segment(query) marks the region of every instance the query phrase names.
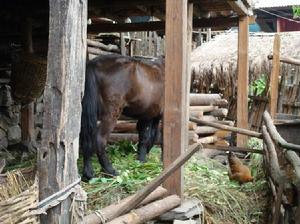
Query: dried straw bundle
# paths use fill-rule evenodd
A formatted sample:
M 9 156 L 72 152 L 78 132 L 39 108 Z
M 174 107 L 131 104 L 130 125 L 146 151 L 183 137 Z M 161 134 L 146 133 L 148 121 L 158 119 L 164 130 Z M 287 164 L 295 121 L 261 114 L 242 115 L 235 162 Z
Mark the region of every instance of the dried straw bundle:
M 38 202 L 38 185 L 37 181 L 29 180 L 25 178 L 20 170 L 16 171 L 6 173 L 6 178 L 5 183 L 0 185 L 0 223 L 5 224 L 20 223 L 18 224 L 33 223 L 31 224 L 39 223 L 38 216 L 32 214 L 31 209 L 35 208 Z

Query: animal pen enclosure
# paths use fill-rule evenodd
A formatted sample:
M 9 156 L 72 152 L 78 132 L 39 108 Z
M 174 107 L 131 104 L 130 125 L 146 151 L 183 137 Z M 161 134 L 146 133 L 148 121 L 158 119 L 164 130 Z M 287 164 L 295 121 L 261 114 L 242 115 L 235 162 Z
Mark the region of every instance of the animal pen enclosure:
M 236 80 L 237 78 L 237 33 L 231 32 L 222 34 L 216 37 L 211 41 L 203 44 L 192 52 L 192 83 L 191 92 L 207 92 L 209 91 L 222 93 L 225 99 L 229 100 L 229 110 L 228 119 L 236 120 L 237 96 L 236 98 L 237 86 Z M 272 60 L 267 59 L 273 52 L 273 46 L 274 34 L 270 33 L 251 33 L 249 37 L 249 80 L 248 84 L 253 86 L 255 79 L 265 83 L 261 93 L 253 91 L 249 92 L 249 124 L 251 129 L 256 130 L 260 129 L 262 122 L 262 113 L 268 107 L 269 79 L 272 69 Z M 281 62 L 280 65 L 280 78 L 278 100 L 278 108 L 277 113 L 285 113 L 298 115 L 297 104 L 298 92 L 297 92 L 300 73 L 299 66 Z M 289 33 L 280 33 L 281 44 L 280 51 L 280 57 L 288 56 L 292 58 L 299 58 L 300 54 L 299 47 L 300 32 L 291 32 Z
M 81 99 L 83 91 L 86 51 L 86 30 L 90 33 L 111 32 L 116 29 L 120 32 L 140 30 L 165 30 L 166 34 L 165 86 L 164 131 L 164 166 L 168 167 L 186 148 L 186 127 L 188 112 L 188 104 L 189 64 L 192 29 L 202 27 L 219 27 L 226 28 L 230 26 L 239 24 L 241 29 L 245 29 L 248 25 L 247 16 L 252 14 L 250 5 L 247 0 L 229 1 L 219 1 L 215 4 L 184 0 L 150 1 L 137 0 L 124 3 L 124 1 L 89 1 L 89 6 L 86 1 L 32 1 L 25 7 L 29 13 L 24 17 L 32 17 L 33 21 L 41 21 L 42 25 L 37 22 L 33 27 L 39 27 L 32 31 L 33 43 L 36 36 L 49 36 L 48 43 L 47 77 L 43 99 L 44 106 L 42 140 L 41 146 L 38 146 L 38 160 L 37 165 L 39 181 L 39 203 L 31 205 L 35 212 L 30 215 L 40 215 L 41 223 L 69 223 L 75 219 L 82 221 L 83 217 L 82 205 L 84 197 L 79 184 L 77 165 L 79 141 L 81 106 Z M 138 24 L 130 24 L 121 23 L 106 25 L 99 23 L 92 24 L 87 27 L 87 13 L 89 9 L 89 16 L 102 16 L 114 18 L 118 21 L 122 21 L 133 13 L 154 15 L 165 20 Z M 170 193 L 177 193 L 180 197 L 182 194 L 182 176 L 180 170 L 172 175 L 164 184 Z M 6 15 L 10 14 L 11 18 L 17 18 L 23 4 L 18 1 L 4 1 L 0 11 Z M 247 51 L 240 50 L 239 78 L 245 78 L 244 81 L 239 81 L 239 89 L 247 84 Z M 193 14 L 197 18 L 204 12 L 218 11 L 235 11 L 234 17 L 221 17 L 201 19 L 193 19 Z M 33 120 L 32 109 L 28 108 L 24 114 L 24 123 L 29 122 L 24 128 L 28 132 L 32 131 L 32 124 Z M 240 48 L 247 48 L 247 31 L 240 33 Z M 239 100 L 238 104 L 242 103 L 246 95 L 238 90 Z M 12 10 L 14 3 L 18 3 L 17 10 Z M 77 208 L 70 213 L 71 204 Z M 18 31 L 18 27 L 14 27 L 13 33 Z M 49 17 L 49 27 L 45 28 Z M 193 10 L 193 6 L 202 10 Z M 37 35 L 37 31 L 45 32 Z M 7 31 L 12 27 L 6 26 Z M 240 115 L 245 117 L 247 112 Z M 176 94 L 172 89 L 177 89 Z M 20 43 L 20 37 L 16 38 Z M 238 123 L 239 126 L 246 123 Z M 24 18 L 20 17 L 18 22 Z M 39 16 L 44 18 L 39 20 Z

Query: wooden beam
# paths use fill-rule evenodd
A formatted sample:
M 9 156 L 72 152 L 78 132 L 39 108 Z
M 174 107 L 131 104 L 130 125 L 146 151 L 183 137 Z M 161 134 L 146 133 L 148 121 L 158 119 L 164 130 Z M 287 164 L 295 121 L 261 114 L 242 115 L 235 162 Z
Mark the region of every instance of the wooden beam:
M 248 27 L 248 17 L 240 17 L 239 23 L 238 44 L 238 63 L 237 98 L 237 127 L 242 128 L 248 129 L 248 72 L 249 70 L 248 51 L 249 32 Z M 241 147 L 245 147 L 247 143 L 248 138 L 245 136 L 237 135 L 237 146 Z
M 251 8 L 247 8 L 247 7 L 243 2 L 242 0 L 229 0 L 226 2 L 230 5 L 233 10 L 234 11 L 240 16 L 252 16 L 253 14 L 252 10 Z
M 164 95 L 163 142 L 163 160 L 164 168 L 168 167 L 173 161 L 183 153 L 185 146 L 187 111 L 186 107 L 188 106 L 187 102 L 186 73 L 187 37 L 187 0 L 166 0 L 166 20 L 165 59 L 165 90 Z M 164 185 L 170 194 L 175 193 L 182 197 L 183 192 L 183 182 L 182 169 L 179 169 L 170 177 L 165 181 Z
M 119 8 L 129 8 L 139 6 L 164 6 L 165 4 L 165 0 L 150 0 L 152 1 L 146 0 L 132 0 L 128 1 L 120 0 L 98 0 L 94 1 L 91 1 L 91 6 L 94 6 L 98 8 L 99 9 L 104 8 L 102 9 Z
M 39 195 L 40 201 L 63 189 L 78 180 L 77 160 L 79 153 L 79 138 L 81 114 L 81 101 L 83 93 L 86 61 L 86 46 L 87 0 L 76 1 L 70 0 L 53 0 L 49 2 L 50 9 L 49 14 L 49 35 L 47 75 L 47 79 L 44 94 L 44 108 L 42 142 L 38 152 Z M 67 224 L 71 223 L 71 212 L 70 208 L 72 203 L 78 203 L 69 197 L 51 209 L 47 210 L 47 214 L 41 215 L 41 223 L 47 224 L 58 223 L 62 223 Z
M 147 31 L 156 31 L 165 30 L 165 22 L 163 21 L 151 21 L 153 22 L 133 23 L 121 23 L 113 24 L 109 23 L 95 24 L 88 25 L 88 33 L 99 33 L 106 32 L 104 33 L 117 32 L 124 32 Z M 193 28 L 221 27 L 226 28 L 230 27 L 235 26 L 238 24 L 238 17 L 216 17 L 218 18 L 198 19 L 194 19 L 193 22 Z
M 281 62 L 294 65 L 300 66 L 300 60 L 295 58 L 283 56 L 280 57 L 280 62 Z M 271 60 L 273 60 L 273 55 L 268 55 L 268 59 Z
M 279 34 L 275 34 L 273 48 L 273 54 L 272 69 L 271 74 L 269 87 L 270 93 L 270 113 L 272 118 L 275 118 L 276 111 L 277 111 L 278 91 L 279 78 L 280 68 L 280 38 Z

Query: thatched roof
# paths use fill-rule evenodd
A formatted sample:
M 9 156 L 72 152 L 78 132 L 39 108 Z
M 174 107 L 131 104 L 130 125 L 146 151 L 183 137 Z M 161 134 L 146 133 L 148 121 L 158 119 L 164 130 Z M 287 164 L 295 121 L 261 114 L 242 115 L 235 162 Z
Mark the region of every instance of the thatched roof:
M 217 36 L 212 40 L 203 44 L 192 52 L 191 58 L 192 76 L 192 85 L 193 91 L 200 92 L 207 92 L 212 83 L 223 89 L 230 89 L 230 95 L 234 95 L 235 91 L 237 75 L 237 49 L 238 43 L 237 39 L 238 35 L 235 31 L 230 33 L 225 33 Z M 251 33 L 249 37 L 249 82 L 261 76 L 261 74 L 270 74 L 271 70 L 271 61 L 268 60 L 267 56 L 272 53 L 274 37 L 274 33 Z M 281 39 L 281 55 L 291 57 L 300 58 L 300 32 L 290 32 L 288 33 L 280 33 Z M 282 63 L 282 74 L 287 73 L 289 66 Z M 300 69 L 298 65 L 298 73 L 300 76 Z

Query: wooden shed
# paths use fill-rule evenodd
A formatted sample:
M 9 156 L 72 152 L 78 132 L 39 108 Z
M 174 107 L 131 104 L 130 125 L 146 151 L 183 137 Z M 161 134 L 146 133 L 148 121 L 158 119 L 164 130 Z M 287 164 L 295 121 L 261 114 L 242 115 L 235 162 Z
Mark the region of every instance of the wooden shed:
M 139 0 L 126 1 L 120 0 L 92 0 L 88 2 L 84 0 L 63 0 L 37 1 L 31 0 L 25 8 L 29 11 L 24 17 L 34 14 L 37 22 L 40 14 L 44 20 L 49 13 L 47 76 L 44 98 L 45 110 L 43 120 L 42 144 L 38 151 L 38 165 L 40 201 L 47 204 L 47 214 L 41 216 L 41 223 L 71 223 L 71 216 L 70 207 L 72 203 L 70 195 L 78 184 L 78 175 L 77 162 L 78 156 L 81 107 L 81 101 L 83 92 L 86 57 L 86 42 L 87 32 L 115 32 L 154 30 L 165 30 L 166 39 L 165 52 L 165 76 L 164 139 L 164 166 L 166 167 L 178 157 L 187 147 L 187 128 L 189 99 L 188 95 L 190 82 L 190 66 L 191 38 L 193 28 L 208 27 L 223 29 L 235 25 L 239 25 L 238 48 L 238 111 L 238 126 L 247 127 L 247 95 L 244 91 L 248 86 L 248 16 L 252 15 L 251 4 L 246 0 L 225 1 L 221 0 L 208 1 L 168 0 L 155 0 L 151 1 Z M 183 188 L 181 170 L 177 170 L 164 184 L 170 193 L 175 193 L 181 196 Z M 125 18 L 132 15 L 153 15 L 162 20 L 142 23 L 124 23 Z M 113 24 L 93 23 L 87 26 L 87 17 L 103 17 L 112 18 L 119 23 Z M 18 10 L 13 10 L 15 3 L 20 6 L 25 3 L 18 1 L 5 1 L 4 5 L 11 14 L 17 17 L 22 7 L 17 7 Z M 55 197 L 55 203 L 48 202 Z M 245 139 L 240 138 L 240 145 Z M 33 29 L 33 36 L 37 31 Z M 33 119 L 28 116 L 27 120 Z

